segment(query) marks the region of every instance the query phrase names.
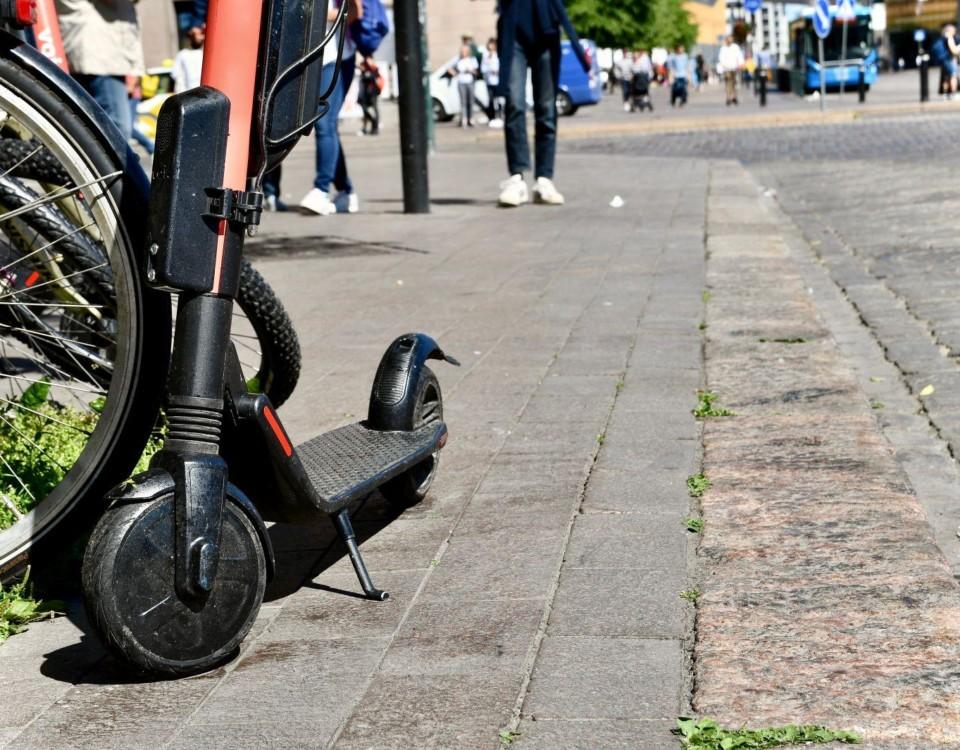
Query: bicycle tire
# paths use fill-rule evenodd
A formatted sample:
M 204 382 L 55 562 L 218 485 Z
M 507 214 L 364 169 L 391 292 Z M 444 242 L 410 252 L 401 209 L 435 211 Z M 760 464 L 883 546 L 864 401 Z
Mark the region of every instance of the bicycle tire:
M 61 186 L 70 184 L 71 178 L 55 156 L 41 144 L 34 140 L 29 141 L 13 138 L 4 138 L 0 149 L 0 171 L 13 176 Z
M 275 408 L 284 403 L 292 394 L 298 382 L 301 368 L 301 350 L 295 329 L 279 297 L 253 266 L 245 260 L 241 267 L 240 285 L 236 302 L 246 316 L 254 330 L 261 346 L 261 362 L 256 377 L 259 390 L 268 396 Z
M 291 396 L 298 382 L 301 366 L 301 355 L 297 333 L 278 296 L 245 257 L 241 262 L 241 276 L 236 302 L 248 319 L 258 338 L 260 360 L 256 372 L 251 378 L 270 399 L 277 408 Z M 12 176 L 58 185 L 69 185 L 72 181 L 62 166 L 41 143 L 11 138 L 0 138 L 0 170 L 9 171 Z M 23 192 L 26 188 L 14 179 L 0 177 L 0 205 L 15 209 L 24 204 Z M 95 261 L 99 250 L 82 235 L 75 242 L 71 240 L 64 249 L 84 260 Z M 48 223 L 58 224 L 63 230 L 63 221 L 58 222 L 56 205 L 44 206 L 53 217 L 44 219 Z M 105 273 L 104 283 L 109 284 L 109 274 Z
M 10 55 L 0 55 L 0 106 L 9 114 L 3 128 L 7 129 L 13 119 L 33 138 L 46 147 L 75 185 L 86 185 L 83 197 L 105 244 L 112 274 L 109 280 L 117 331 L 113 361 L 114 371 L 96 422 L 78 457 L 54 487 L 22 519 L 0 532 L 0 579 L 9 578 L 54 549 L 66 533 L 75 537 L 94 524 L 102 511 L 108 490 L 127 477 L 139 458 L 158 414 L 169 355 L 170 317 L 167 297 L 147 289 L 141 277 L 144 265 L 137 251 L 143 247 L 147 199 L 146 182 L 129 151 L 121 156 L 109 147 L 106 136 L 87 124 L 68 98 L 51 84 L 18 65 Z M 51 233 L 63 216 L 51 209 L 42 215 Z M 62 177 L 49 170 L 49 157 L 43 177 L 59 184 Z M 81 254 L 90 249 L 77 239 L 70 251 Z M 0 369 L 0 384 L 13 382 L 8 372 Z M 26 307 L 22 299 L 5 303 L 11 307 Z M 34 178 L 39 173 L 21 171 L 18 176 Z M 33 167 L 33 157 L 20 164 Z

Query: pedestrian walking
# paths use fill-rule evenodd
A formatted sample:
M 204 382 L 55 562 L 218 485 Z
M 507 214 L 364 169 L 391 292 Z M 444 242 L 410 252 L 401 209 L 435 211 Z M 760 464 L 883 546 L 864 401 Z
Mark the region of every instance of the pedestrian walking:
M 316 143 L 316 174 L 313 188 L 304 196 L 299 205 L 303 210 L 322 216 L 338 213 L 356 213 L 359 209 L 359 200 L 347 170 L 346 160 L 338 129 L 339 114 L 355 74 L 356 46 L 350 35 L 349 24 L 363 17 L 363 0 L 333 0 L 328 13 L 328 22 L 334 21 L 343 2 L 348 3 L 348 27 L 344 32 L 342 64 L 338 76 L 336 60 L 325 63 L 320 77 L 319 92 L 326 92 L 336 76 L 336 84 L 327 101 L 328 111 L 315 123 Z M 331 185 L 339 192 L 333 200 L 330 196 Z M 333 40 L 335 50 L 340 40 Z
M 468 45 L 464 44 L 461 48 L 459 57 L 449 72 L 457 79 L 460 104 L 460 114 L 459 123 L 460 127 L 473 127 L 472 117 L 473 111 L 474 89 L 479 71 L 479 66 L 476 58 Z
M 529 192 L 523 175 L 531 168 L 530 151 L 526 125 L 526 85 L 528 68 L 531 72 L 533 92 L 535 124 L 535 183 L 532 194 L 536 203 L 562 205 L 565 199 L 553 184 L 557 131 L 556 95 L 561 57 L 561 27 L 570 41 L 572 49 L 586 72 L 590 71 L 591 65 L 567 14 L 562 0 L 500 0 L 498 6 L 498 44 L 501 66 L 501 92 L 506 98 L 505 142 L 509 176 L 500 186 L 499 202 L 501 206 L 516 206 L 529 201 Z
M 960 53 L 960 48 L 957 44 L 956 39 L 957 29 L 955 25 L 948 23 L 943 25 L 940 36 L 931 44 L 930 55 L 932 60 L 940 67 L 941 73 L 939 93 L 947 99 L 953 99 L 958 87 L 958 71 L 957 58 Z
M 494 128 L 503 128 L 503 99 L 498 95 L 500 72 L 500 65 L 496 39 L 490 38 L 487 44 L 481 65 L 481 72 L 486 86 L 488 97 L 487 115 L 489 127 Z
M 702 86 L 708 82 L 708 74 L 706 62 L 704 56 L 698 52 L 695 59 L 696 83 L 697 91 L 701 90 Z
M 378 100 L 384 86 L 384 80 L 373 58 L 368 56 L 363 58 L 360 67 L 361 72 L 358 100 L 364 115 L 361 135 L 379 135 L 379 113 Z
M 187 32 L 187 47 L 179 51 L 175 57 L 171 71 L 171 77 L 174 83 L 174 91 L 178 93 L 200 86 L 205 36 L 204 26 L 194 25 Z
M 744 56 L 740 46 L 735 43 L 732 36 L 727 36 L 719 51 L 717 67 L 718 74 L 724 79 L 726 91 L 726 105 L 738 105 L 737 90 L 738 78 L 745 64 Z
M 668 57 L 667 64 L 671 82 L 671 106 L 676 106 L 678 101 L 681 107 L 686 104 L 688 95 L 688 80 L 690 65 L 690 60 L 683 45 L 677 45 L 674 52 Z
M 624 48 L 621 52 L 621 57 L 615 64 L 618 80 L 621 88 L 624 111 L 630 111 L 631 107 L 630 103 L 632 91 L 632 82 L 634 73 L 633 68 L 633 56 L 629 49 Z
M 144 72 L 144 65 L 140 26 L 135 4 L 129 0 L 55 0 L 64 47 L 72 75 L 94 98 L 127 140 L 131 139 L 133 122 L 129 98 Z

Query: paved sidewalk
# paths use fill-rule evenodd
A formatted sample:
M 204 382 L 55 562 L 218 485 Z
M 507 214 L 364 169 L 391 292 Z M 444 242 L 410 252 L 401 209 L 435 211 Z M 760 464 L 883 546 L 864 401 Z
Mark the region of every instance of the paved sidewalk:
M 396 517 L 376 495 L 357 509 L 357 526 L 374 578 L 393 598 L 377 604 L 349 595 L 359 587 L 329 525 L 271 528 L 281 571 L 239 659 L 215 673 L 176 682 L 141 682 L 122 673 L 88 634 L 80 608 L 0 644 L 0 680 L 16 699 L 0 705 L 0 748 L 497 748 L 504 732 L 519 748 L 677 748 L 670 731 L 679 715 L 711 715 L 726 725 L 823 721 L 838 729 L 860 729 L 872 749 L 956 747 L 958 589 L 864 390 L 858 359 L 876 355 L 842 319 L 846 303 L 820 294 L 811 248 L 736 163 L 718 160 L 561 153 L 559 178 L 569 205 L 497 211 L 490 200 L 502 175 L 501 153 L 439 154 L 432 164 L 433 215 L 402 216 L 396 160 L 378 148 L 347 152 L 365 213 L 325 218 L 269 214 L 250 255 L 283 298 L 300 331 L 305 364 L 301 387 L 281 412 L 293 437 L 303 439 L 363 416 L 376 363 L 392 337 L 408 330 L 427 330 L 464 363 L 461 369 L 437 364 L 451 436 L 428 500 Z M 284 167 L 284 190 L 295 200 L 309 185 L 313 151 L 308 143 Z M 691 414 L 699 387 L 712 387 L 739 416 L 699 423 Z M 714 484 L 700 501 L 689 498 L 685 479 L 704 470 Z M 703 512 L 705 534 L 686 532 L 683 520 Z M 803 344 L 760 342 L 760 338 L 804 338 Z M 696 588 L 703 592 L 695 606 L 679 596 Z M 608 207 L 618 193 L 626 207 Z
M 570 158 L 562 162 L 571 201 L 563 210 L 530 206 L 515 212 L 497 211 L 488 200 L 502 169 L 500 158 L 443 156 L 434 165 L 434 193 L 440 203 L 431 217 L 399 216 L 398 176 L 376 157 L 351 163 L 367 214 L 321 219 L 279 214 L 266 219 L 258 266 L 284 297 L 301 334 L 306 364 L 301 388 L 282 412 L 294 437 L 302 439 L 362 415 L 379 355 L 394 336 L 407 330 L 428 330 L 465 364 L 460 370 L 438 364 L 451 436 L 429 500 L 395 518 L 376 497 L 359 510 L 357 524 L 375 580 L 393 594 L 389 603 L 373 603 L 346 596 L 358 586 L 324 519 L 313 529 L 274 527 L 281 571 L 242 657 L 224 670 L 181 682 L 132 683 L 104 658 L 79 616 L 38 625 L 0 648 L 0 679 L 20 695 L 16 708 L 0 709 L 0 736 L 18 748 L 79 747 L 498 747 L 500 731 L 519 731 L 521 747 L 635 746 L 639 735 L 647 748 L 674 747 L 669 729 L 687 708 L 690 607 L 678 594 L 689 587 L 686 478 L 698 463 L 698 426 L 689 413 L 700 378 L 700 334 L 706 164 L 691 162 L 666 174 L 655 161 L 643 176 L 614 159 Z M 286 185 L 306 184 L 311 154 L 301 152 L 284 172 Z M 607 207 L 615 189 L 629 208 Z M 652 195 L 646 214 L 634 209 Z

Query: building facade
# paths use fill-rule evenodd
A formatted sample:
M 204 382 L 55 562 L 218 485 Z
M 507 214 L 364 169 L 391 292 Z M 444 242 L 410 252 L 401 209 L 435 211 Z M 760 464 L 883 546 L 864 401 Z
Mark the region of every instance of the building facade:
M 470 33 L 481 47 L 486 43 L 487 39 L 496 35 L 496 0 L 425 0 L 425 7 L 427 23 L 428 54 L 431 68 L 436 68 L 458 53 L 462 35 Z

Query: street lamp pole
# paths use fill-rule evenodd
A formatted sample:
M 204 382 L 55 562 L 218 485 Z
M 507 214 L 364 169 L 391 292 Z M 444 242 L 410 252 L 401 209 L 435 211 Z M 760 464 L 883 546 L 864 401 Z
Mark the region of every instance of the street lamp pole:
M 421 0 L 395 0 L 394 6 L 396 53 L 399 82 L 399 109 L 401 157 L 404 209 L 405 213 L 430 213 L 428 170 L 428 128 L 422 40 L 423 30 Z

